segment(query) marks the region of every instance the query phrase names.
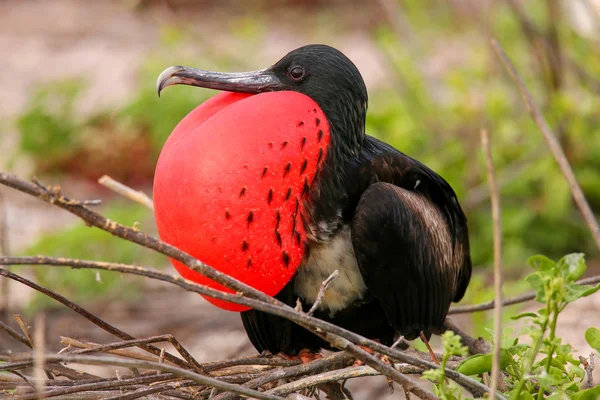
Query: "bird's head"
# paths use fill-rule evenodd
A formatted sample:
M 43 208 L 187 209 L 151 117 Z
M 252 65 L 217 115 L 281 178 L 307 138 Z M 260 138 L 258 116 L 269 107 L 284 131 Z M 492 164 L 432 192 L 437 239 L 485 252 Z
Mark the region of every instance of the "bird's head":
M 353 154 L 359 150 L 363 140 L 368 97 L 366 87 L 362 77 L 354 63 L 340 51 L 329 46 L 313 44 L 301 47 L 292 51 L 272 66 L 262 70 L 239 73 L 222 73 L 181 66 L 170 67 L 161 73 L 157 81 L 158 94 L 167 86 L 182 84 L 232 92 L 255 94 L 278 91 L 292 91 L 305 94 L 317 103 L 327 117 L 331 131 L 332 142 L 344 148 L 343 153 Z

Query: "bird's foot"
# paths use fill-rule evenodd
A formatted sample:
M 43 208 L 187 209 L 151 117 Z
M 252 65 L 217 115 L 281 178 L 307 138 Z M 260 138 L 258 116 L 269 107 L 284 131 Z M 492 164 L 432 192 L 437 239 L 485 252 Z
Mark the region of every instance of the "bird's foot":
M 365 346 L 360 345 L 357 347 L 359 347 L 363 350 L 372 355 L 378 355 L 379 358 L 383 361 L 389 364 L 390 362 L 388 357 L 377 353 L 373 350 L 372 349 Z M 353 364 L 353 366 L 358 366 L 365 365 L 363 361 L 359 359 L 357 359 Z M 377 342 L 378 343 L 382 343 L 377 339 L 373 339 L 373 341 Z M 387 359 L 387 361 L 385 360 L 383 359 Z
M 290 356 L 283 353 L 278 354 L 286 359 L 291 360 L 299 360 L 304 364 L 308 363 L 315 360 L 323 358 L 323 356 L 318 352 L 314 352 L 310 350 L 306 349 L 303 349 L 299 351 L 299 353 L 295 356 Z
M 375 351 L 367 347 L 360 345 L 359 346 L 360 348 L 370 354 L 373 355 L 375 354 Z M 353 364 L 352 366 L 361 366 L 365 363 L 362 360 L 358 359 L 356 359 Z

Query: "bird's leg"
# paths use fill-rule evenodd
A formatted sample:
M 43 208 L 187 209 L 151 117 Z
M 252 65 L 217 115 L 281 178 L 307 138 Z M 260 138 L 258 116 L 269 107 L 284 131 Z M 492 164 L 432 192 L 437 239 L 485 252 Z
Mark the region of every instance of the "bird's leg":
M 279 353 L 280 356 L 286 359 L 291 360 L 300 360 L 303 364 L 308 363 L 315 360 L 323 358 L 323 356 L 318 352 L 314 352 L 308 349 L 303 349 L 299 351 L 299 353 L 295 356 L 290 356 L 286 354 L 283 353 Z
M 435 354 L 432 349 L 430 345 L 423 332 L 422 330 L 420 333 L 420 337 L 422 341 L 423 341 L 427 348 L 433 361 L 438 365 L 441 365 Z

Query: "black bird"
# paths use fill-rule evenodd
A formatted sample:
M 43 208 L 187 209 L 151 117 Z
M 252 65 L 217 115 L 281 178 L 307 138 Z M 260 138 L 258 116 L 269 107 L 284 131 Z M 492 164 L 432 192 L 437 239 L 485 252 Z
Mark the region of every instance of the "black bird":
M 311 187 L 302 218 L 308 235 L 305 256 L 295 276 L 275 297 L 293 307 L 299 297 L 306 311 L 314 302 L 323 281 L 337 268 L 339 275 L 329 287 L 315 316 L 390 346 L 399 334 L 411 341 L 420 336 L 425 339 L 444 331 L 444 321 L 451 303 L 460 301 L 469 283 L 471 268 L 467 222 L 453 189 L 443 178 L 423 164 L 364 132 L 368 98 L 366 86 L 358 69 L 342 52 L 325 45 L 308 45 L 292 51 L 270 68 L 256 72 L 231 74 L 209 72 L 185 67 L 171 67 L 160 75 L 158 89 L 174 84 L 184 84 L 229 91 L 255 94 L 272 91 L 296 91 L 311 97 L 323 110 L 330 126 L 330 143 L 324 163 Z M 304 349 L 315 352 L 330 345 L 289 320 L 255 310 L 241 312 L 242 321 L 250 339 L 257 350 L 294 356 Z

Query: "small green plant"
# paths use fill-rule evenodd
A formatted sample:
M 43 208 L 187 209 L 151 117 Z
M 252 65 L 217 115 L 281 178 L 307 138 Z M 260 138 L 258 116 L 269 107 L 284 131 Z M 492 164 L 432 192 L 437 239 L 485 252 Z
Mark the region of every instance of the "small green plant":
M 22 153 L 35 158 L 38 162 L 40 171 L 52 170 L 56 164 L 61 162 L 70 156 L 79 147 L 78 134 L 79 124 L 76 119 L 76 102 L 84 87 L 82 81 L 72 80 L 66 80 L 49 84 L 40 88 L 33 97 L 27 109 L 17 120 L 17 125 L 20 132 L 20 149 Z
M 432 370 L 424 371 L 423 376 L 436 384 L 434 388 L 436 396 L 443 400 L 457 400 L 462 398 L 461 395 L 463 389 L 454 382 L 448 382 L 445 376 L 445 369 L 451 356 L 465 356 L 468 352 L 468 348 L 462 345 L 460 336 L 451 331 L 447 331 L 441 336 L 444 352 L 441 363 L 441 368 Z
M 592 399 L 600 396 L 600 387 L 581 390 L 581 386 L 585 379 L 585 371 L 580 365 L 580 361 L 572 356 L 573 350 L 569 344 L 564 344 L 556 334 L 558 317 L 568 304 L 580 298 L 591 295 L 600 289 L 600 284 L 594 286 L 578 284 L 576 281 L 585 273 L 586 267 L 583 253 L 574 253 L 564 257 L 557 262 L 543 256 L 534 256 L 529 261 L 529 265 L 536 270 L 525 279 L 536 292 L 536 301 L 544 306 L 536 312 L 526 312 L 513 317 L 514 320 L 523 320 L 526 324 L 523 331 L 532 339 L 530 344 L 519 343 L 518 338 L 503 338 L 501 342 L 501 367 L 510 398 L 514 400 L 533 399 Z M 475 355 L 461 362 L 457 370 L 468 375 L 478 375 L 491 370 L 491 355 Z M 586 339 L 593 348 L 600 348 L 600 330 L 591 327 L 586 333 Z

